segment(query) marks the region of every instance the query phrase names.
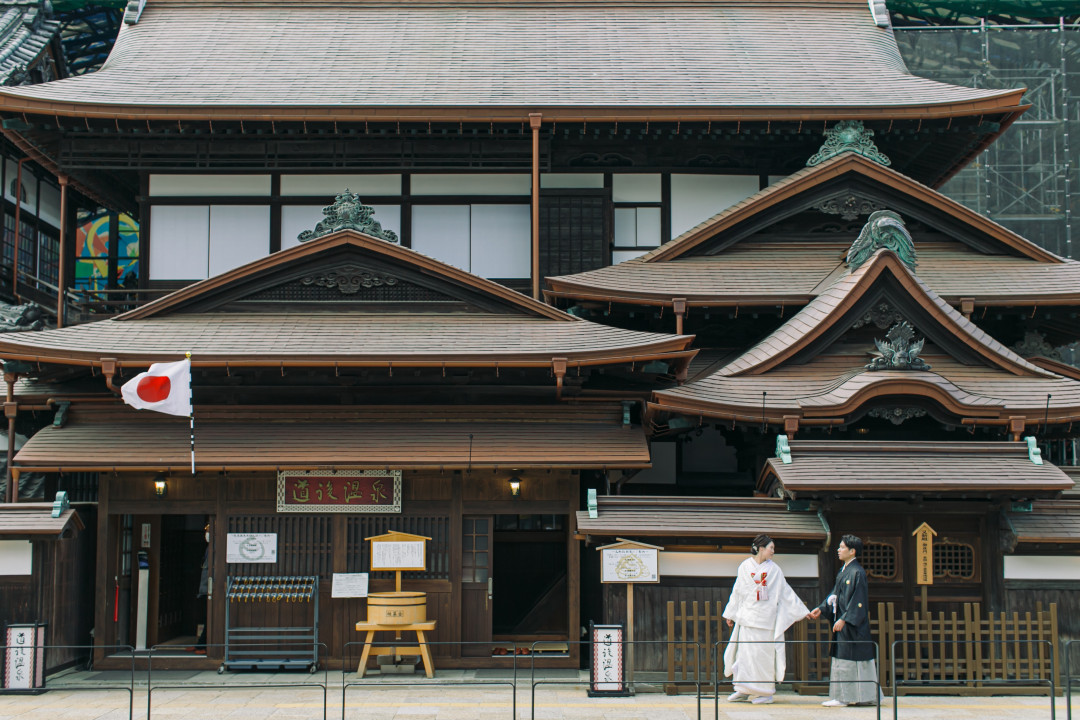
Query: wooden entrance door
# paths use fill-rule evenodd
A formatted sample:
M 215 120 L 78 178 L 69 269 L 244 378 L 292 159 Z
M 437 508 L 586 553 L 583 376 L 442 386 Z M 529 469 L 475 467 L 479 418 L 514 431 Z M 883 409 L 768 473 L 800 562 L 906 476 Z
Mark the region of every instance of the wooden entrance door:
M 491 574 L 492 561 L 493 521 L 492 516 L 464 516 L 462 527 L 462 641 L 491 643 L 494 594 L 494 580 Z M 461 655 L 471 657 L 489 657 L 492 649 L 487 645 L 465 645 Z

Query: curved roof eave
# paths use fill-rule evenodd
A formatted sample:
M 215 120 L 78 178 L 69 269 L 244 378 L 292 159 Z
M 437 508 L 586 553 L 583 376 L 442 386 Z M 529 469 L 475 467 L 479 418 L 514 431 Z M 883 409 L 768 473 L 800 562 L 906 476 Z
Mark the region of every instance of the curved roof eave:
M 643 121 L 777 121 L 916 119 L 930 120 L 980 115 L 1011 114 L 1027 109 L 1020 101 L 1026 89 L 1004 90 L 979 100 L 944 102 L 857 106 L 845 105 L 710 105 L 602 106 L 545 104 L 542 100 L 527 104 L 504 105 L 360 105 L 338 104 L 310 105 L 264 104 L 162 104 L 79 102 L 50 100 L 0 87 L 0 112 L 39 114 L 51 116 L 129 120 L 247 120 L 251 119 L 285 121 L 469 121 L 520 122 L 531 113 L 541 113 L 544 119 L 564 122 Z

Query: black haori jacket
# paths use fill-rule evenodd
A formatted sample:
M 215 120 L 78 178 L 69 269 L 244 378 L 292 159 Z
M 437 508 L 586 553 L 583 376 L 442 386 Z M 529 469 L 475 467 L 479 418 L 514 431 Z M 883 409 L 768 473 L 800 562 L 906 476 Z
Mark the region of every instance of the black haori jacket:
M 875 651 L 870 630 L 868 590 L 866 574 L 857 559 L 854 559 L 838 573 L 834 587 L 830 594 L 836 596 L 836 609 L 835 614 L 827 599 L 818 606 L 822 613 L 822 617 L 833 623 L 842 618 L 845 622 L 845 626 L 839 634 L 834 634 L 830 654 L 834 658 L 855 661 L 875 660 Z

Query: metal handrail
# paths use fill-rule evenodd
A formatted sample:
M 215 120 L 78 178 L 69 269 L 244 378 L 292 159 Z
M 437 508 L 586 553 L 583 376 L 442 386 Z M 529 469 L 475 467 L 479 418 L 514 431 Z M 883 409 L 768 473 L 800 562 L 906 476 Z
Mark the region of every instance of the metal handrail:
M 592 680 L 560 680 L 536 679 L 535 674 L 536 670 L 535 661 L 537 656 L 535 650 L 537 644 L 544 641 L 535 641 L 530 647 L 530 680 L 531 692 L 530 697 L 531 719 L 535 720 L 536 702 L 535 698 L 536 688 L 540 685 L 590 685 Z M 624 639 L 617 644 L 625 646 L 649 645 L 653 644 L 672 645 L 671 641 L 666 639 L 656 640 L 628 640 Z M 702 684 L 700 678 L 700 673 L 695 673 L 695 679 L 697 718 L 701 720 L 702 714 Z M 702 651 L 701 643 L 694 641 L 677 642 L 681 646 L 693 646 L 696 657 L 700 659 Z M 590 640 L 579 640 L 575 641 L 566 641 L 566 645 L 590 646 L 594 643 Z M 624 680 L 624 684 L 632 688 L 635 682 L 631 680 Z M 628 655 L 624 650 L 623 654 L 624 662 Z
M 413 681 L 395 681 L 392 685 L 401 687 L 420 686 L 511 686 L 512 719 L 517 717 L 517 675 L 518 669 L 517 656 L 513 656 L 511 681 L 491 681 L 481 680 L 448 682 L 428 679 Z M 365 682 L 361 680 L 346 683 L 346 675 L 356 672 L 351 670 L 350 655 L 347 651 L 349 647 L 361 647 L 368 644 L 362 641 L 351 641 L 343 644 L 341 657 L 342 663 L 341 708 L 343 720 L 345 719 L 347 707 L 346 692 L 349 687 L 360 687 L 381 684 L 374 681 Z M 389 647 L 393 648 L 422 646 L 428 648 L 443 646 L 479 646 L 494 647 L 497 643 L 484 641 L 417 641 L 403 640 L 372 642 L 371 647 Z
M 173 685 L 155 685 L 153 681 L 153 671 L 152 666 L 155 653 L 166 649 L 175 651 L 175 646 L 167 645 L 154 645 L 145 656 L 147 660 L 147 707 L 146 720 L 150 720 L 152 708 L 152 695 L 155 690 L 171 689 L 188 690 L 208 689 L 219 690 L 234 688 L 256 689 L 277 688 L 299 688 L 304 687 L 321 688 L 323 696 L 323 720 L 327 719 L 328 703 L 328 685 L 329 673 L 326 659 L 330 656 L 325 643 L 318 642 L 320 663 L 323 668 L 323 682 L 267 683 L 188 683 Z M 206 643 L 205 648 L 220 648 L 224 654 L 225 643 Z M 269 647 L 280 647 L 282 643 L 265 643 Z M 303 646 L 307 649 L 311 646 L 309 642 L 304 642 Z
M 103 691 L 124 690 L 129 693 L 128 714 L 129 720 L 133 717 L 135 678 L 136 671 L 134 649 L 131 645 L 122 644 L 114 645 L 90 645 L 82 644 L 68 645 L 35 644 L 17 647 L 25 649 L 44 650 L 54 649 L 87 650 L 90 655 L 96 650 L 125 650 L 131 653 L 130 679 L 126 685 L 103 682 L 97 682 L 86 684 L 65 684 L 52 688 L 47 687 L 47 677 L 43 678 L 44 687 L 31 689 L 30 692 L 57 690 Z M 8 649 L 16 646 L 5 645 L 0 647 L 0 657 L 6 657 Z M 0 694 L 21 692 L 17 689 L 4 688 Z
M 1073 678 L 1071 662 L 1070 658 L 1072 646 L 1076 645 L 1080 645 L 1080 640 L 1075 639 L 1071 639 L 1064 642 L 1061 649 L 1063 666 L 1063 675 L 1062 682 L 1064 686 L 1064 692 L 1066 699 L 1066 705 L 1067 719 L 1072 720 L 1072 682 Z
M 1050 678 L 1027 678 L 1011 680 L 1005 679 L 983 678 L 963 679 L 963 683 L 979 683 L 985 685 L 1009 686 L 1039 684 L 1047 684 L 1050 689 L 1050 720 L 1056 719 L 1055 691 L 1055 661 L 1052 640 L 1027 640 L 1027 644 L 1035 643 L 1049 648 Z M 893 716 L 894 720 L 898 717 L 898 702 L 899 694 L 896 689 L 901 685 L 924 687 L 933 686 L 955 686 L 958 681 L 954 679 L 946 680 L 920 680 L 916 682 L 910 682 L 905 679 L 898 682 L 897 678 L 896 647 L 903 644 L 910 645 L 926 642 L 922 640 L 894 640 L 891 646 L 891 677 L 893 693 Z M 949 640 L 948 642 L 955 645 L 964 644 L 997 644 L 1001 640 Z

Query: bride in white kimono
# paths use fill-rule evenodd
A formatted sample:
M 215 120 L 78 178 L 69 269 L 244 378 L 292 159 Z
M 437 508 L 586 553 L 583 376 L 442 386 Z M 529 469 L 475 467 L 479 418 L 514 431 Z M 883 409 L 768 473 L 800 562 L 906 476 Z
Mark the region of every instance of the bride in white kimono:
M 728 701 L 749 701 L 755 704 L 771 703 L 776 690 L 775 684 L 784 678 L 786 667 L 784 633 L 791 625 L 807 616 L 809 610 L 787 583 L 779 566 L 771 560 L 776 544 L 766 535 L 759 535 L 754 539 L 751 550 L 755 554 L 740 565 L 734 586 L 723 616 L 733 630 L 724 655 L 724 676 L 734 676 L 734 693 L 729 696 Z

